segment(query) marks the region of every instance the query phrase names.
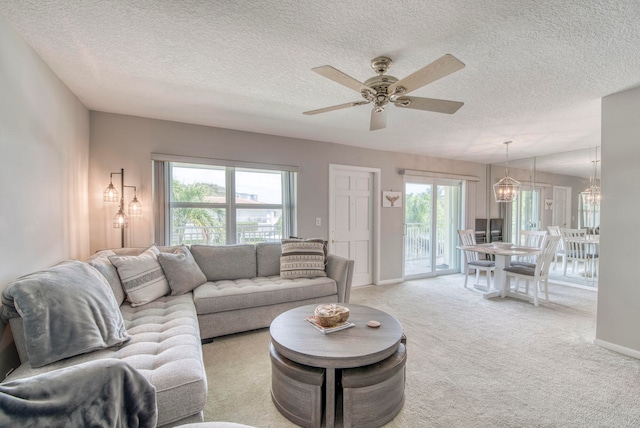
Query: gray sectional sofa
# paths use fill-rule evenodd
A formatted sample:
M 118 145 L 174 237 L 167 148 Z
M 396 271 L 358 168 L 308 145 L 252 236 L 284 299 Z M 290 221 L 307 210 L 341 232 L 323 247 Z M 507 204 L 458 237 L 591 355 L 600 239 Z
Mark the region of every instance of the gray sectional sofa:
M 168 265 L 162 264 L 170 289 L 159 297 L 144 295 L 145 303 L 132 303 L 130 297 L 137 293 L 148 293 L 138 285 L 142 277 L 121 281 L 121 264 L 114 265 L 117 260 L 140 257 L 150 251 L 143 248 L 129 248 L 100 251 L 85 262 L 75 262 L 90 266 L 102 275 L 101 280 L 109 285 L 130 339 L 119 346 L 105 347 L 38 367 L 31 366 L 25 336 L 25 325 L 18 311 L 5 311 L 4 318 L 8 318 L 22 364 L 2 383 L 18 380 L 99 359 L 117 359 L 125 362 L 143 375 L 156 389 L 157 426 L 173 426 L 203 420 L 203 411 L 207 398 L 207 383 L 202 354 L 201 342 L 220 336 L 269 326 L 272 320 L 285 310 L 310 303 L 333 302 L 348 303 L 354 262 L 331 254 L 326 255 L 326 276 L 286 279 L 280 277 L 281 243 L 261 243 L 253 245 L 209 246 L 192 244 L 188 255 L 197 265 L 197 276 L 184 271 L 177 275 L 169 271 Z M 173 257 L 185 247 L 153 247 L 159 261 Z M 11 299 L 5 299 L 9 286 L 3 291 L 3 307 Z M 192 283 L 185 290 L 183 282 Z M 172 258 L 172 263 L 183 260 Z

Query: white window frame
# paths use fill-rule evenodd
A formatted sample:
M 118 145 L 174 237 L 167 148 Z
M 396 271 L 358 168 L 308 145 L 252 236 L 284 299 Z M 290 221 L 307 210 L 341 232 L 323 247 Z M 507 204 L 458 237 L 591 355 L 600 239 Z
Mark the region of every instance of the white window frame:
M 158 245 L 169 245 L 171 241 L 171 209 L 182 207 L 195 207 L 219 209 L 226 209 L 226 244 L 236 244 L 237 228 L 237 210 L 246 209 L 257 209 L 256 205 L 250 204 L 240 204 L 236 202 L 235 193 L 235 173 L 237 169 L 261 171 L 280 171 L 282 178 L 282 204 L 261 204 L 259 209 L 278 209 L 282 211 L 283 237 L 297 234 L 297 211 L 296 207 L 297 195 L 297 177 L 299 167 L 212 159 L 159 154 L 152 154 L 151 158 L 154 162 L 154 200 L 155 240 Z M 226 180 L 226 203 L 194 203 L 174 202 L 170 201 L 171 183 L 171 164 L 209 165 L 225 168 Z

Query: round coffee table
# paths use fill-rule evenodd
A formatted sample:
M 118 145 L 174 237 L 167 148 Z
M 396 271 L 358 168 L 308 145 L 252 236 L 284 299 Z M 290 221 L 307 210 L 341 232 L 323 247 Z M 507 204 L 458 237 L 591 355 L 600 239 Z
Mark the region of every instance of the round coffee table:
M 325 369 L 326 389 L 325 411 L 326 427 L 333 427 L 335 418 L 335 369 L 361 367 L 379 362 L 394 354 L 398 348 L 403 334 L 402 326 L 394 317 L 382 311 L 366 306 L 351 304 L 343 304 L 350 309 L 349 322 L 355 323 L 354 327 L 324 335 L 304 319 L 313 314 L 317 303 L 292 309 L 278 316 L 271 324 L 270 329 L 271 341 L 278 353 L 291 360 L 301 364 Z M 379 328 L 371 328 L 366 325 L 371 320 L 379 321 Z

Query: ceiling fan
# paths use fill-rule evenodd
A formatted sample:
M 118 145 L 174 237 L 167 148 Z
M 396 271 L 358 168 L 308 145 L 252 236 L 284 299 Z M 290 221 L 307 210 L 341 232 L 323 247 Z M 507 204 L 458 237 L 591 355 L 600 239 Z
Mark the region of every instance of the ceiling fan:
M 385 108 L 389 103 L 399 107 L 451 114 L 455 113 L 464 104 L 463 102 L 408 96 L 406 94 L 448 75 L 465 67 L 466 65 L 452 55 L 447 54 L 399 81 L 396 77 L 385 74 L 393 62 L 390 58 L 382 56 L 375 58 L 371 61 L 371 66 L 378 75 L 371 78 L 362 83 L 331 66 L 327 65 L 316 67 L 311 70 L 321 75 L 360 93 L 365 101 L 356 101 L 304 112 L 305 115 L 312 115 L 357 106 L 373 103 L 370 125 L 370 131 L 381 129 L 386 127 L 387 112 Z

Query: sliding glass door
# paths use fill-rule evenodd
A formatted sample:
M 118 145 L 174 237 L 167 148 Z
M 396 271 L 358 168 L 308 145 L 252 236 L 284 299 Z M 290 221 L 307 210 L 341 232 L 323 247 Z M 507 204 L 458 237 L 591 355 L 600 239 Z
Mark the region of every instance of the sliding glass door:
M 416 177 L 406 176 L 405 187 L 404 276 L 406 278 L 415 278 L 433 276 L 439 274 L 459 272 L 459 253 L 456 249 L 458 239 L 457 232 L 461 223 L 461 182 L 457 180 L 447 180 L 422 177 Z

